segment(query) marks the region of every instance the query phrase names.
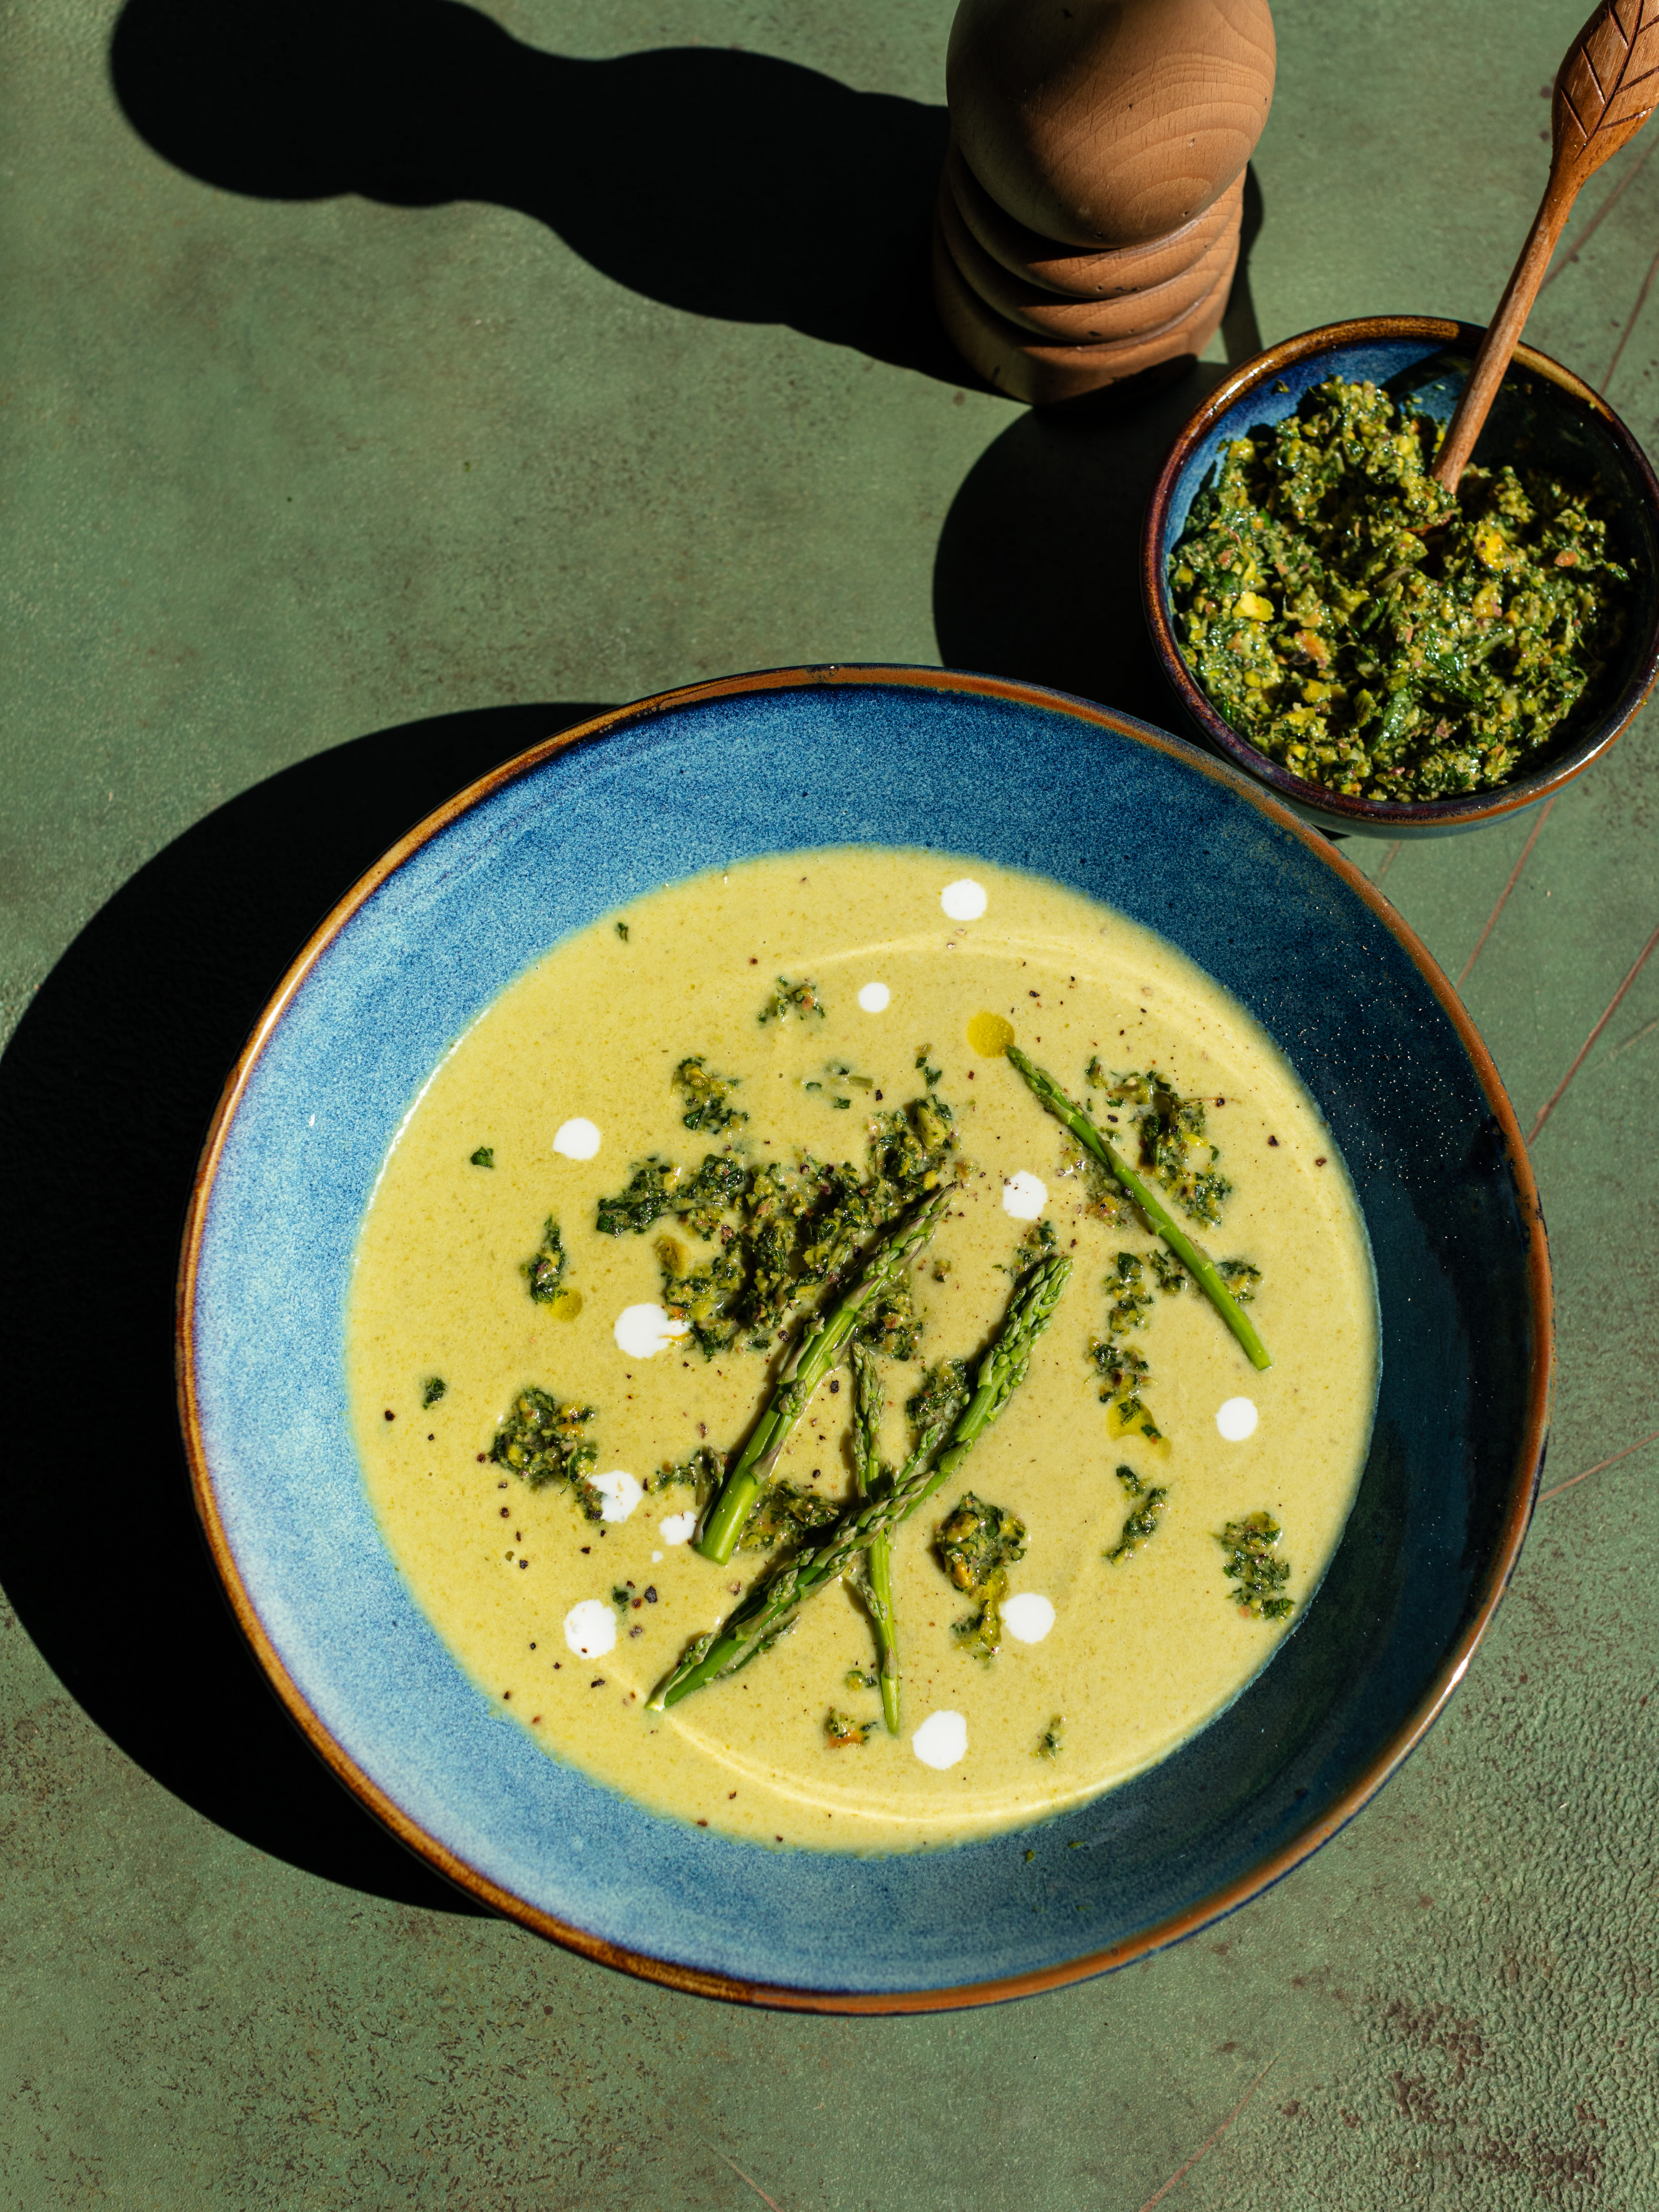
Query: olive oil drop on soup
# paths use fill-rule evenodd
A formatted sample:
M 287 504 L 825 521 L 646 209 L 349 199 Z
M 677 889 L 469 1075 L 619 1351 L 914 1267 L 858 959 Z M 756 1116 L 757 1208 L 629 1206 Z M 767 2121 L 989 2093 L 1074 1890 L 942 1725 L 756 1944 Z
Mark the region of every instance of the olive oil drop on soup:
M 1370 1442 L 1378 1342 L 1369 1248 L 1346 1176 L 1316 1107 L 1254 1021 L 1174 947 L 1097 902 L 1036 877 L 927 854 L 853 848 L 751 861 L 659 891 L 568 939 L 505 990 L 444 1060 L 394 1142 L 362 1227 L 346 1326 L 352 1418 L 368 1485 L 387 1541 L 419 1603 L 501 1720 L 653 1809 L 766 1843 L 887 1850 L 961 1841 L 1085 1800 L 1163 1757 L 1227 1705 L 1266 1662 L 1315 1589 L 1341 1533 Z M 907 1406 L 945 1361 L 981 1358 L 1034 1255 L 1050 1246 L 1074 1266 L 1024 1381 L 954 1478 L 892 1534 L 892 1607 L 902 1688 L 899 1733 L 883 1727 L 870 1610 L 849 1578 L 822 1589 L 775 1649 L 663 1711 L 649 1702 L 688 1645 L 854 1492 L 854 1377 L 843 1355 L 799 1416 L 758 1513 L 780 1540 L 715 1565 L 689 1540 L 821 1294 L 832 1304 L 859 1275 L 856 1257 L 822 1294 L 811 1275 L 826 1231 L 805 1207 L 833 1167 L 845 1192 L 902 1155 L 923 1185 L 952 1191 L 943 1221 L 870 1324 L 884 1400 L 882 1459 L 896 1468 L 911 1448 Z M 1079 1103 L 1240 1291 L 1273 1364 L 1258 1373 L 1212 1306 L 1023 1082 L 1005 1052 L 1012 1038 Z M 769 1169 L 781 1226 L 764 1249 L 754 1194 Z M 979 1536 L 995 1540 L 981 1580 L 961 1568 Z M 526 1406 L 543 1455 L 526 1462 Z

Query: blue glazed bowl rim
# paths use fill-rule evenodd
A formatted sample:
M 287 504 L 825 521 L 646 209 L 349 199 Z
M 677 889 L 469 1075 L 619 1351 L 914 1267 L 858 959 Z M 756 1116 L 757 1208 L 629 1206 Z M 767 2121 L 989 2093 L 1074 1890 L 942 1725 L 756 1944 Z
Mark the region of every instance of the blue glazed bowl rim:
M 757 2005 L 821 2013 L 885 2014 L 956 2009 L 1061 1987 L 1141 1958 L 1230 1913 L 1291 1871 L 1354 1816 L 1416 1747 L 1464 1674 L 1520 1556 L 1543 1462 L 1553 1359 L 1552 1282 L 1541 1211 L 1519 1125 L 1488 1051 L 1455 993 L 1425 945 L 1370 882 L 1321 835 L 1237 771 L 1162 731 L 1110 708 L 1043 687 L 936 668 L 881 665 L 830 665 L 751 672 L 657 695 L 564 731 L 478 778 L 408 832 L 340 900 L 290 964 L 228 1077 L 198 1164 L 183 1242 L 174 1317 L 179 1407 L 196 1506 L 211 1554 L 240 1626 L 290 1717 L 337 1778 L 407 1847 L 480 1902 L 578 1954 L 679 1991 Z M 410 858 L 476 807 L 562 755 L 690 708 L 757 693 L 819 690 L 826 687 L 878 687 L 993 700 L 1065 714 L 1159 753 L 1226 788 L 1315 854 L 1392 934 L 1434 995 L 1467 1055 L 1500 1136 L 1527 1235 L 1525 1273 L 1535 1346 L 1518 1449 L 1497 1536 L 1463 1625 L 1415 1709 L 1349 1785 L 1285 1843 L 1210 1894 L 1112 1946 L 1024 1972 L 953 1986 L 866 1992 L 773 1984 L 663 1960 L 559 1918 L 489 1878 L 426 1829 L 352 1758 L 319 1715 L 287 1667 L 242 1571 L 221 1505 L 205 1444 L 198 1364 L 197 1299 L 214 1186 L 234 1122 L 262 1057 L 313 969 L 356 915 Z
M 1310 818 L 1339 829 L 1394 835 L 1443 832 L 1485 825 L 1550 799 L 1608 750 L 1641 709 L 1659 676 L 1659 599 L 1650 606 L 1640 662 L 1626 690 L 1563 753 L 1496 789 L 1419 802 L 1347 797 L 1296 776 L 1241 736 L 1213 707 L 1188 670 L 1170 618 L 1165 567 L 1173 505 L 1195 453 L 1238 404 L 1291 371 L 1298 389 L 1311 381 L 1306 366 L 1323 355 L 1393 341 L 1422 341 L 1426 354 L 1449 348 L 1474 353 L 1485 334 L 1480 327 L 1438 318 L 1385 314 L 1320 326 L 1282 341 L 1245 362 L 1211 392 L 1176 438 L 1149 499 L 1142 539 L 1141 576 L 1144 611 L 1155 650 L 1188 716 L 1214 750 Z M 1550 356 L 1523 343 L 1516 348 L 1512 368 L 1532 373 L 1595 420 L 1612 441 L 1643 494 L 1656 530 L 1659 532 L 1659 481 L 1637 439 L 1599 393 Z

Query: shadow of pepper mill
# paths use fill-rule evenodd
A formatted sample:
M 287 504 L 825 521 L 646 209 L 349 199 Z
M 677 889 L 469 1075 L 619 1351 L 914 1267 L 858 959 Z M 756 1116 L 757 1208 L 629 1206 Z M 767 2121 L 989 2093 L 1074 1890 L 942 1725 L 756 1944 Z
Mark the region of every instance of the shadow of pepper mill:
M 948 335 L 974 369 L 1009 396 L 1042 405 L 1136 378 L 1152 386 L 1181 372 L 1212 337 L 1224 313 L 1238 255 L 1243 173 L 1272 104 L 1276 46 L 1267 0 L 960 0 L 948 47 L 947 94 L 953 134 L 939 198 L 933 251 L 934 295 Z

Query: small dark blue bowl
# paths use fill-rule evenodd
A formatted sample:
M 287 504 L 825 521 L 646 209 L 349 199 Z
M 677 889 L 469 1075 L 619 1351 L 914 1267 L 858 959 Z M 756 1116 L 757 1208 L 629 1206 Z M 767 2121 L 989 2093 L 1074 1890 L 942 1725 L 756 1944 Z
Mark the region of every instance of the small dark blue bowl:
M 1325 829 L 1398 838 L 1462 831 L 1512 816 L 1547 799 L 1605 753 L 1644 704 L 1659 670 L 1659 483 L 1635 438 L 1600 396 L 1562 365 L 1529 346 L 1519 346 L 1476 447 L 1476 458 L 1543 465 L 1601 492 L 1611 512 L 1611 539 L 1636 580 L 1626 630 L 1612 668 L 1518 775 L 1497 789 L 1420 802 L 1347 798 L 1297 777 L 1243 737 L 1213 707 L 1188 668 L 1177 640 L 1167 579 L 1168 556 L 1185 531 L 1193 501 L 1216 470 L 1222 446 L 1259 425 L 1273 425 L 1294 412 L 1306 392 L 1331 376 L 1378 384 L 1419 412 L 1449 422 L 1461 395 L 1483 332 L 1471 325 L 1426 318 L 1376 317 L 1331 325 L 1287 340 L 1254 358 L 1215 388 L 1178 437 L 1151 496 L 1142 541 L 1142 597 L 1154 647 L 1194 726 L 1214 750 Z
M 1037 1991 L 1132 1960 L 1236 1906 L 1295 1865 L 1354 1813 L 1422 1735 L 1460 1677 L 1518 1555 L 1542 1456 L 1551 1346 L 1548 1262 L 1535 1193 L 1515 1118 L 1478 1035 L 1428 954 L 1377 893 L 1319 836 L 1230 769 L 1111 711 L 1024 686 L 934 671 L 833 668 L 739 678 L 628 708 L 538 748 L 464 792 L 404 839 L 330 915 L 283 981 L 234 1073 L 204 1155 L 185 1246 L 179 1306 L 181 1408 L 201 1515 L 237 1614 L 278 1692 L 324 1759 L 397 1834 L 476 1897 L 582 1953 L 676 1987 L 751 2002 L 845 2012 L 930 2009 Z M 1261 1021 L 1310 1086 L 1352 1171 L 1377 1264 L 1383 1356 L 1375 1436 L 1352 1518 L 1322 1586 L 1267 1668 L 1224 1714 L 1159 1765 L 1059 1820 L 952 1850 L 880 1857 L 763 1849 L 655 1815 L 544 1753 L 459 1667 L 412 1599 L 380 1535 L 347 1427 L 343 1322 L 357 1231 L 388 1146 L 446 1050 L 515 975 L 575 929 L 663 884 L 776 848 L 781 826 L 792 848 L 872 842 L 1002 862 L 1090 893 L 1174 940 Z

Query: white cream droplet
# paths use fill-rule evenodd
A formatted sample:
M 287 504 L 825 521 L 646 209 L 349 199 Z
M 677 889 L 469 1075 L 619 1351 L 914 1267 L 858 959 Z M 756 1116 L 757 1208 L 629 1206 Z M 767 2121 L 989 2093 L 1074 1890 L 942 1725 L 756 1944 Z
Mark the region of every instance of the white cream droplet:
M 1224 1401 L 1215 1414 L 1216 1425 L 1223 1437 L 1231 1441 L 1243 1441 L 1251 1436 L 1257 1426 L 1258 1414 L 1256 1406 L 1248 1397 L 1237 1396 Z
M 1015 1218 L 1028 1221 L 1036 1219 L 1047 1204 L 1048 1194 L 1046 1187 L 1036 1175 L 1023 1169 L 1012 1177 L 1005 1180 L 1002 1200 L 1005 1211 Z
M 652 1358 L 672 1342 L 689 1333 L 689 1323 L 671 1319 L 663 1307 L 655 1304 L 642 1304 L 625 1308 L 614 1322 L 614 1337 L 618 1346 L 626 1356 L 641 1359 Z
M 1047 1597 L 1033 1592 L 1018 1594 L 1006 1600 L 1000 1607 L 1001 1618 L 1009 1633 L 1018 1642 L 1035 1644 L 1043 1640 L 1054 1627 L 1056 1616 L 1054 1606 Z
M 857 1000 L 860 1008 L 867 1012 L 878 1013 L 885 1010 L 890 1004 L 890 995 L 889 987 L 879 981 L 872 981 L 861 987 L 857 994 Z
M 592 1486 L 603 1499 L 602 1517 L 606 1522 L 624 1522 L 630 1516 L 644 1495 L 643 1486 L 630 1473 L 618 1468 L 592 1479 Z
M 660 1551 L 653 1550 L 651 1554 L 652 1564 L 660 1563 L 665 1559 L 665 1554 Z
M 684 1545 L 690 1540 L 696 1526 L 697 1514 L 693 1509 L 665 1516 L 659 1524 L 659 1533 L 666 1544 L 672 1547 Z
M 599 1599 L 579 1601 L 565 1616 L 563 1628 L 567 1645 L 578 1656 L 587 1659 L 602 1656 L 613 1649 L 617 1639 L 616 1615 L 611 1605 Z
M 554 1152 L 574 1159 L 585 1160 L 593 1158 L 599 1149 L 601 1139 L 598 1127 L 588 1119 L 577 1117 L 562 1122 L 556 1133 L 553 1142 Z
M 964 921 L 978 919 L 986 912 L 988 902 L 985 887 L 970 878 L 962 878 L 949 884 L 941 894 L 941 905 L 945 914 L 952 920 Z
M 961 1715 L 949 1710 L 933 1712 L 911 1737 L 914 1753 L 927 1765 L 942 1771 L 956 1764 L 965 1755 L 968 1741 L 966 1719 Z

